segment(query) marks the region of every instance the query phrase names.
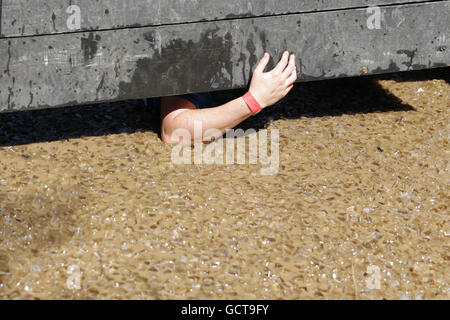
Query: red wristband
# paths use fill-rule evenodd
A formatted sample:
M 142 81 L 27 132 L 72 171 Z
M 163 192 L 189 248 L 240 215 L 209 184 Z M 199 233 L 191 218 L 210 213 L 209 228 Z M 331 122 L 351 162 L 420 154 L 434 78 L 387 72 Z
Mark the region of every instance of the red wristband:
M 254 115 L 258 113 L 263 109 L 256 99 L 253 96 L 250 92 L 247 92 L 243 97 L 244 100 Z

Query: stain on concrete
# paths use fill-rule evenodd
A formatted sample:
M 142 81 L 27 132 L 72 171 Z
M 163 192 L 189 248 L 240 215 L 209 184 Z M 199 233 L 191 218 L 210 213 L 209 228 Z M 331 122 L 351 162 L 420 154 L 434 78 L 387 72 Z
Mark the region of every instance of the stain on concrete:
M 205 31 L 196 42 L 190 40 L 174 39 L 166 45 L 155 51 L 152 57 L 139 59 L 136 63 L 130 82 L 120 82 L 118 99 L 139 98 L 150 97 L 152 92 L 166 92 L 174 94 L 185 92 L 195 92 L 211 86 L 211 78 L 220 81 L 220 87 L 232 87 L 233 81 L 232 77 L 223 77 L 222 69 L 232 76 L 233 72 L 232 45 L 232 34 L 219 35 L 220 28 L 214 28 Z M 157 41 L 155 31 L 149 31 L 143 38 L 153 46 Z M 143 96 L 144 92 L 148 92 L 148 96 Z
M 401 70 L 393 60 L 391 58 L 388 68 L 384 69 L 380 67 L 377 68 L 371 71 L 371 74 L 380 74 L 384 73 L 397 72 Z
M 53 29 L 55 32 L 59 32 L 58 31 L 56 28 L 56 16 L 54 12 L 53 11 L 52 18 L 52 23 Z
M 98 43 L 101 39 L 100 35 L 92 33 L 89 33 L 89 36 L 86 38 L 81 37 L 81 48 L 83 52 L 84 57 L 84 61 L 87 65 L 91 61 L 97 52 L 98 48 Z
M 402 64 L 406 66 L 407 66 L 408 70 L 410 70 L 413 64 L 413 60 L 415 56 L 418 51 L 417 47 L 416 49 L 412 51 L 413 50 L 399 50 L 398 49 L 397 54 L 401 55 L 403 54 L 407 56 L 410 60 L 407 62 L 403 62 Z

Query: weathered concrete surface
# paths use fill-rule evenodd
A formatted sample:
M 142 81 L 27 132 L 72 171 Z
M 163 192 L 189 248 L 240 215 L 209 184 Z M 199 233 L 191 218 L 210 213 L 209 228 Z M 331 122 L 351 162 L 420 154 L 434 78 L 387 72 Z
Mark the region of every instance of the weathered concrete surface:
M 251 71 L 265 50 L 277 58 L 284 49 L 297 53 L 300 74 L 299 81 L 307 81 L 340 77 L 438 67 L 450 65 L 448 36 L 449 30 L 448 16 L 450 0 L 437 3 L 412 4 L 384 7 L 381 29 L 368 30 L 366 23 L 368 15 L 365 8 L 358 9 L 210 22 L 69 34 L 0 40 L 0 111 L 10 111 L 177 94 L 243 87 L 247 85 L 251 75 Z
M 389 5 L 401 3 L 426 2 L 422 0 L 284 0 L 144 0 L 110 0 L 104 1 L 80 0 L 76 1 L 68 0 L 3 0 L 2 10 L 3 18 L 0 27 L 0 35 L 5 37 L 63 33 L 79 31 L 104 30 L 131 27 L 137 27 L 176 23 L 207 21 L 214 21 L 235 18 L 265 16 L 347 8 L 366 7 L 370 5 Z M 80 9 L 80 24 L 79 29 L 70 24 L 70 29 L 67 22 L 74 13 L 73 9 L 68 9 L 72 5 L 77 5 Z

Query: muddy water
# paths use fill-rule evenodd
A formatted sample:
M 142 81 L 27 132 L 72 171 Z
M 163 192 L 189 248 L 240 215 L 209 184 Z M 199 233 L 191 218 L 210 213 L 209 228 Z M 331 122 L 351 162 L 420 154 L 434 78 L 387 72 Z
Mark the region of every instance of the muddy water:
M 450 89 L 447 69 L 369 78 L 336 80 L 298 85 L 286 101 L 243 124 L 243 128 L 276 128 L 280 130 L 280 169 L 278 175 L 262 176 L 259 165 L 171 165 L 170 158 L 172 148 L 159 141 L 157 122 L 141 101 L 0 115 L 0 298 L 167 299 L 215 298 L 220 299 L 295 299 L 302 298 L 361 299 L 365 298 L 428 299 L 449 298 L 449 247 L 450 225 L 448 213 Z

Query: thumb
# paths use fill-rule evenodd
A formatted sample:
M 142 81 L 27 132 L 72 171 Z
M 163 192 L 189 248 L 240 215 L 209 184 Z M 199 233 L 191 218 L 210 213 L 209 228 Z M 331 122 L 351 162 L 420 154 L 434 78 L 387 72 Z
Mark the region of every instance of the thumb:
M 263 73 L 268 64 L 268 63 L 270 59 L 270 55 L 267 53 L 265 53 L 263 57 L 260 61 L 255 70 L 255 72 Z

